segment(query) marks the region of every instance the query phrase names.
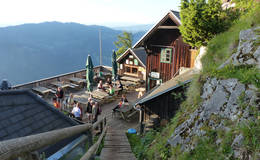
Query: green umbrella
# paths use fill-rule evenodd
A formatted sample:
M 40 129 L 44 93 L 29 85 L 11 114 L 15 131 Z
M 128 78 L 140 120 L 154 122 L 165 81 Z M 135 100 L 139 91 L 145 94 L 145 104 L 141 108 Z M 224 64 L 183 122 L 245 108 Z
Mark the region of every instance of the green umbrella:
M 92 60 L 90 55 L 89 54 L 86 62 L 86 77 L 87 87 L 87 91 L 92 92 L 93 90 L 93 76 L 94 78 L 93 65 Z
M 113 80 L 117 80 L 117 68 L 116 55 L 115 51 L 113 51 L 112 58 L 112 76 Z

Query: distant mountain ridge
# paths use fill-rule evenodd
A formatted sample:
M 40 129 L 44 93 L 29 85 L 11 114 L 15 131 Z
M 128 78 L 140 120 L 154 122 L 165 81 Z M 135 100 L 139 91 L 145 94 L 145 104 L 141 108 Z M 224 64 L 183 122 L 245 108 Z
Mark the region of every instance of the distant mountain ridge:
M 103 65 L 111 65 L 111 58 L 112 50 L 116 49 L 113 43 L 115 41 L 118 34 L 122 33 L 122 31 L 116 30 L 104 26 L 90 25 L 88 26 L 76 23 L 44 22 L 46 23 L 32 24 L 27 24 L 0 28 L 0 80 L 6 78 L 13 84 L 18 84 L 40 79 L 85 68 L 85 64 L 88 54 L 91 55 L 94 65 L 99 65 L 99 30 L 101 31 L 102 37 L 102 59 Z M 145 33 L 143 32 L 138 32 L 133 34 L 134 43 Z
M 126 31 L 134 33 L 141 32 L 145 31 L 145 32 L 149 30 L 154 24 L 145 24 L 141 25 L 135 25 L 129 26 L 117 27 L 113 27 L 113 29 L 118 30 Z

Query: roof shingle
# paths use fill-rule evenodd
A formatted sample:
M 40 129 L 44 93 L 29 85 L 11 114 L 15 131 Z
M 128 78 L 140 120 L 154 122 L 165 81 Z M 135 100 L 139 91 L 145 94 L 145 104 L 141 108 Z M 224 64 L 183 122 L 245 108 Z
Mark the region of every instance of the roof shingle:
M 31 92 L 27 90 L 9 90 L 5 91 L 0 91 L 0 141 L 26 136 L 49 131 L 77 125 L 77 123 L 65 115 Z M 73 139 L 69 138 L 55 144 L 44 149 L 46 156 L 48 156 L 54 153 L 76 138 L 74 136 Z

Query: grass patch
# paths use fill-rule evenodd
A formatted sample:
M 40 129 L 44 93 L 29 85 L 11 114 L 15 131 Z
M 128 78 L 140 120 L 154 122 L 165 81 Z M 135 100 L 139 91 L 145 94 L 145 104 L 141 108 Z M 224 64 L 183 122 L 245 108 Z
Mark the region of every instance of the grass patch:
M 256 4 L 254 8 L 251 8 L 249 12 L 245 15 L 241 16 L 240 20 L 235 21 L 232 27 L 226 32 L 222 33 L 218 35 L 209 42 L 207 48 L 207 53 L 202 59 L 203 68 L 203 74 L 207 74 L 210 73 L 215 70 L 223 63 L 235 52 L 239 42 L 239 34 L 241 30 L 246 30 L 244 29 L 252 28 L 252 26 L 259 26 L 260 22 L 259 18 L 254 18 L 256 17 L 260 17 L 260 5 Z
M 218 69 L 214 69 L 207 75 L 214 77 L 216 77 L 222 79 L 234 78 L 238 79 L 241 83 L 246 84 L 252 84 L 256 86 L 258 88 L 260 88 L 260 70 L 253 66 L 248 66 L 250 65 L 244 66 L 238 66 L 228 65 L 223 68 L 219 70 Z
M 260 151 L 260 132 L 260 121 L 258 120 L 255 121 L 257 122 L 251 121 L 249 121 L 240 125 L 239 128 L 241 131 L 244 137 L 244 141 L 243 142 L 245 150 L 246 148 L 246 153 L 252 155 L 253 159 L 257 159 L 257 157 Z
M 141 160 L 148 156 L 146 154 L 146 153 L 149 146 L 151 144 L 155 137 L 156 133 L 156 131 L 150 131 L 143 135 L 143 136 L 135 134 L 128 134 L 127 132 L 127 136 L 133 152 L 135 155 L 137 159 Z

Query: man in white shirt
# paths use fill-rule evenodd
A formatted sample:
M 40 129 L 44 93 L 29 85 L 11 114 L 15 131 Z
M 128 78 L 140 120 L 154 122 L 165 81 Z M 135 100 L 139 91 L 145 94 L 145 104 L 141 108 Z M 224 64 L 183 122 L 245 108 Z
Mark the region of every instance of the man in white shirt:
M 73 108 L 72 112 L 70 112 L 74 115 L 76 119 L 81 121 L 82 120 L 81 117 L 81 111 L 79 107 L 79 103 L 76 103 L 76 104 Z

